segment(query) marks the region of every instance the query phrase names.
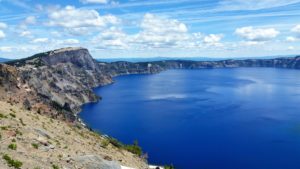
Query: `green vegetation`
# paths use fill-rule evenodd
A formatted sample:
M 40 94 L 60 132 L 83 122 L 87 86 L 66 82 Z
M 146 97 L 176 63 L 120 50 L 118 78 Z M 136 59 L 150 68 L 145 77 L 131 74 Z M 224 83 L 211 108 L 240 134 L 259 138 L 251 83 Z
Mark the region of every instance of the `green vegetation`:
M 15 115 L 16 113 L 16 111 L 12 109 L 9 110 L 14 113 Z
M 14 118 L 16 118 L 16 115 L 13 113 L 9 113 L 10 116 Z
M 12 142 L 16 142 L 16 139 L 12 139 Z
M 16 129 L 15 133 L 16 131 L 16 135 L 18 135 L 22 136 L 24 134 L 22 132 L 17 129 Z
M 106 148 L 109 144 L 110 143 L 108 139 L 105 139 L 101 141 L 101 147 Z
M 1 126 L 1 128 L 0 126 L 1 130 L 6 130 L 10 127 L 8 126 Z
M 138 141 L 133 141 L 135 142 L 131 145 L 125 145 L 118 141 L 117 139 L 113 138 L 108 138 L 109 143 L 110 143 L 115 146 L 115 147 L 124 149 L 130 152 L 139 156 L 141 156 L 143 152 L 142 153 L 142 148 L 138 145 Z
M 30 144 L 33 146 L 31 147 L 35 147 L 33 148 L 38 149 L 39 145 L 35 143 Z
M 13 143 L 9 145 L 8 144 L 8 148 L 12 150 L 16 150 L 17 149 L 17 145 Z
M 19 119 L 22 125 L 25 126 L 27 125 L 24 123 L 22 118 Z
M 138 145 L 138 141 L 134 141 L 134 144 L 132 145 L 125 145 L 124 148 L 128 151 L 134 154 L 141 156 L 142 154 L 142 150 L 140 146 Z
M 164 166 L 164 169 L 175 169 L 175 166 L 174 168 L 173 164 L 169 165 Z
M 56 165 L 52 165 L 52 168 L 54 169 L 58 169 L 60 168 Z
M 15 160 L 11 158 L 11 157 L 6 154 L 1 157 L 7 162 L 8 166 L 13 167 L 17 169 L 21 168 L 21 167 L 23 164 L 21 161 Z
M 0 119 L 3 118 L 7 118 L 7 116 L 2 114 L 1 112 L 0 115 Z
M 6 62 L 6 64 L 19 67 L 28 64 L 34 65 L 35 67 L 39 67 L 44 65 L 44 64 L 41 58 L 49 55 L 50 52 L 43 52 L 45 53 L 41 53 L 31 56 L 32 57 L 22 59 L 14 60 Z M 32 63 L 28 63 L 27 60 L 36 60 Z
M 116 139 L 114 138 L 108 138 L 108 141 L 113 145 L 118 148 L 122 148 L 123 146 L 123 144 Z

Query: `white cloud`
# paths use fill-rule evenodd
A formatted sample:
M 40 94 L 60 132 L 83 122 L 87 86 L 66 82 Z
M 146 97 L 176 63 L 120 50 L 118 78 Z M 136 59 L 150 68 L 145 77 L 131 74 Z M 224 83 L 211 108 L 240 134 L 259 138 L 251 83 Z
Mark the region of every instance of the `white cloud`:
M 0 29 L 6 29 L 7 28 L 7 24 L 6 24 L 2 22 L 0 22 Z
M 0 46 L 0 52 L 12 52 L 12 47 L 8 46 Z
M 298 38 L 291 36 L 287 37 L 286 36 L 286 41 L 289 42 L 294 42 L 298 40 Z
M 205 36 L 203 40 L 204 43 L 209 45 L 212 46 L 221 46 L 220 40 L 221 41 L 223 37 L 223 35 L 221 34 L 210 34 L 206 36 Z
M 32 43 L 45 43 L 49 41 L 49 39 L 47 38 L 38 38 L 33 40 L 32 39 Z
M 183 23 L 175 19 L 171 19 L 154 15 L 149 13 L 145 14 L 140 24 L 140 32 L 133 34 L 127 34 L 123 32 L 120 28 L 116 27 L 111 27 L 108 29 L 102 31 L 95 37 L 91 39 L 91 43 L 94 44 L 97 49 L 126 49 L 139 50 L 158 49 L 156 48 L 165 49 L 171 48 L 182 49 L 192 48 L 196 49 L 204 47 L 216 46 L 220 47 L 224 45 L 220 42 L 224 36 L 221 34 L 215 34 L 205 35 L 201 33 L 189 33 L 187 26 Z
M 298 34 L 299 37 L 300 35 L 300 25 L 297 25 L 291 29 L 291 32 Z
M 105 27 L 109 25 L 117 24 L 120 22 L 118 18 L 112 15 L 108 15 L 100 16 L 98 12 L 95 10 L 83 9 L 79 9 L 72 6 L 67 6 L 63 8 L 56 9 L 49 11 L 48 18 L 49 16 L 49 21 L 47 24 L 50 26 L 57 26 L 69 29 L 77 29 L 93 27 Z
M 24 31 L 20 32 L 19 36 L 24 37 L 28 37 L 32 35 L 33 34 L 29 31 Z
M 179 22 L 178 20 L 159 17 L 155 15 L 151 14 L 147 13 L 149 14 L 145 14 L 143 19 L 141 25 L 140 24 L 142 30 L 132 38 L 132 43 L 137 43 L 146 47 L 161 48 L 176 47 L 181 46 L 187 41 L 191 38 L 188 32 L 187 26 L 183 23 Z
M 34 16 L 29 16 L 24 20 L 24 24 L 28 25 L 31 24 L 36 24 L 36 17 Z
M 64 39 L 66 40 L 62 40 L 57 42 L 58 44 L 69 45 L 75 45 L 80 43 L 80 41 L 76 39 Z
M 295 50 L 295 47 L 294 46 L 290 46 L 289 45 L 288 50 Z
M 222 0 L 219 2 L 219 6 L 218 9 L 221 10 L 255 10 L 271 8 L 284 6 L 293 4 L 298 3 L 300 2 L 300 0 Z
M 80 0 L 81 2 L 85 4 L 89 3 L 100 4 L 104 4 L 108 3 L 108 0 Z
M 161 18 L 152 14 L 148 13 L 146 15 L 145 13 L 143 20 L 141 24 L 141 29 L 142 27 L 145 31 L 158 33 L 162 34 L 168 32 L 182 33 L 186 33 L 188 30 L 185 24 L 178 21 L 179 20 L 171 19 Z
M 0 31 L 0 39 L 2 39 L 6 37 L 6 35 L 1 29 Z
M 101 49 L 109 48 L 114 49 L 125 49 L 129 48 L 128 41 L 129 43 L 129 35 L 125 34 L 120 28 L 112 27 L 108 29 L 103 31 L 98 35 L 94 38 L 92 40 L 92 44 L 93 42 L 96 46 L 96 48 Z
M 243 41 L 241 42 L 240 42 L 236 45 L 238 46 L 242 46 L 243 47 L 248 46 L 246 47 L 251 46 L 256 46 L 265 44 L 265 42 L 259 41 Z
M 280 32 L 273 28 L 260 29 L 256 29 L 250 26 L 251 27 L 246 27 L 238 28 L 236 29 L 235 34 L 239 35 L 241 37 L 246 40 L 251 41 L 267 41 L 277 37 L 280 33 Z

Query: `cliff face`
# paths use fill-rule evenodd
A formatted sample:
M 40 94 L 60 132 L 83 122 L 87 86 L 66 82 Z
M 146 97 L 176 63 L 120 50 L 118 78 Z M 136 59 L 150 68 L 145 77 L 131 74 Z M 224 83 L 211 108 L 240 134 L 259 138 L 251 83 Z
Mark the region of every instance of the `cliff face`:
M 65 48 L 36 55 L 27 59 L 19 60 L 7 63 L 18 68 L 19 74 L 19 78 L 22 79 L 23 85 L 26 85 L 31 92 L 29 101 L 32 108 L 46 114 L 56 117 L 61 117 L 73 121 L 76 119 L 76 112 L 80 111 L 80 106 L 85 103 L 99 100 L 98 97 L 93 93 L 92 88 L 113 82 L 111 76 L 102 73 L 101 67 L 90 55 L 87 49 L 79 48 Z
M 120 75 L 133 74 L 158 73 L 168 69 L 190 69 L 213 68 L 255 67 L 272 67 L 300 69 L 300 57 L 271 59 L 226 60 L 222 61 L 191 61 L 175 60 L 138 63 L 123 62 L 105 63 L 99 63 L 95 61 L 89 53 L 87 49 L 81 48 L 65 48 L 34 55 L 31 57 L 19 60 L 9 62 L 5 65 L 0 65 L 0 84 L 2 90 L 8 91 L 18 96 L 18 98 L 9 96 L 12 102 L 25 104 L 26 107 L 54 117 L 60 117 L 72 121 L 76 120 L 76 113 L 80 111 L 82 104 L 89 102 L 97 101 L 99 98 L 93 93 L 92 89 L 98 86 L 102 86 L 113 82 L 112 77 Z M 4 95 L 1 99 L 5 99 Z

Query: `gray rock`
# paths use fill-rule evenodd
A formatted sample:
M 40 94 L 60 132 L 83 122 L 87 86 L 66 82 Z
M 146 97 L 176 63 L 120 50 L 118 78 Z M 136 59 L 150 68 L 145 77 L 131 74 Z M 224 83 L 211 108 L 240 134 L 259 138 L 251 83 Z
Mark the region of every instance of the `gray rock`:
M 85 169 L 121 169 L 121 167 L 117 162 L 113 161 L 109 161 L 105 160 L 99 156 L 93 155 L 87 155 L 83 156 L 79 156 L 72 159 L 81 167 Z
M 44 130 L 40 129 L 34 129 L 37 134 L 47 138 L 50 139 L 51 137 L 49 133 L 48 135 L 48 132 Z

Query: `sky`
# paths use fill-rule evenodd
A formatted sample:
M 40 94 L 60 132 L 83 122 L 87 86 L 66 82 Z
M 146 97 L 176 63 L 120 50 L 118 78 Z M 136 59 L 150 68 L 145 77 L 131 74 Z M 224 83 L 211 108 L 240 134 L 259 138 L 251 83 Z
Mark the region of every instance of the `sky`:
M 27 57 L 37 53 L 65 47 L 83 47 L 89 49 L 94 58 L 172 57 L 201 57 L 224 58 L 293 55 L 300 54 L 300 0 L 63 0 L 0 0 L 0 57 L 13 59 Z

